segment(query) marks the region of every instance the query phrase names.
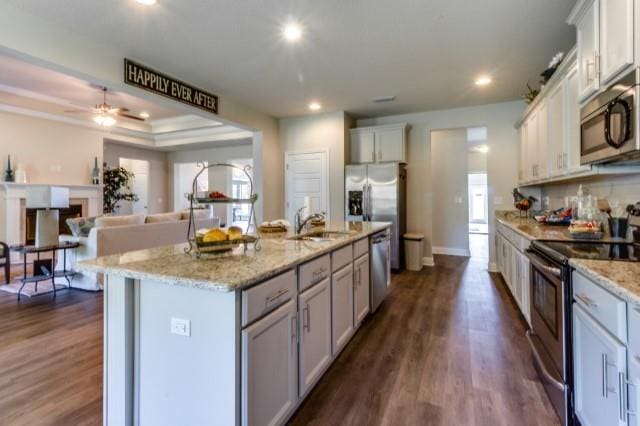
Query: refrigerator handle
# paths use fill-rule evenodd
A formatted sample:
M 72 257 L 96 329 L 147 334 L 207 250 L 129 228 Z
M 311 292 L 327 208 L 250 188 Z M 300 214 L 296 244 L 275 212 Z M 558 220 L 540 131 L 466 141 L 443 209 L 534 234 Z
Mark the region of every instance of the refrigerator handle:
M 362 214 L 363 222 L 367 220 L 368 207 L 367 196 L 367 186 L 368 185 L 364 184 L 362 190 L 362 203 L 363 201 L 362 210 Z
M 371 197 L 372 191 L 372 185 L 368 183 L 367 208 L 368 206 L 368 216 L 367 221 L 371 221 L 372 219 L 372 195 Z

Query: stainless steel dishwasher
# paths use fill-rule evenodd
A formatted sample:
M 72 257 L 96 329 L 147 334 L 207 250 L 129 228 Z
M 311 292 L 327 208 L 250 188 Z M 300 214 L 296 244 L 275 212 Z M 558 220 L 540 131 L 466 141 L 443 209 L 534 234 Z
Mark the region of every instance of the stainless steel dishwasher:
M 371 311 L 376 311 L 386 296 L 388 292 L 391 283 L 390 270 L 390 239 L 389 230 L 387 230 L 377 233 L 370 237 L 371 269 Z

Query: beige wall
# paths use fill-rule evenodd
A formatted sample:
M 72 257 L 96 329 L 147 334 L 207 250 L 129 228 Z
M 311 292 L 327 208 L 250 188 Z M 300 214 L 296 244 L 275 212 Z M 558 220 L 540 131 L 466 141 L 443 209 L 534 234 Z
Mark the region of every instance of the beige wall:
M 94 163 L 94 158 L 98 157 L 98 164 L 101 165 L 103 155 L 102 148 L 104 133 L 100 131 L 88 129 L 48 120 L 7 113 L 0 112 L 0 159 L 2 163 L 2 174 L 5 168 L 7 156 L 11 155 L 14 171 L 18 164 L 22 164 L 27 174 L 28 183 L 40 183 L 70 185 L 85 185 L 91 183 L 91 173 Z
M 167 159 L 167 153 L 160 151 L 146 149 L 105 141 L 104 146 L 104 161 L 111 167 L 117 167 L 120 163 L 120 158 L 124 158 L 140 160 L 144 160 L 149 162 L 149 178 L 148 210 L 149 214 L 161 213 L 170 211 L 171 204 L 169 198 L 169 179 Z
M 433 207 L 432 186 L 438 184 L 437 177 L 431 177 L 430 156 L 430 134 L 431 130 L 481 126 L 487 126 L 489 152 L 487 156 L 490 240 L 490 262 L 494 262 L 494 210 L 511 209 L 511 190 L 517 185 L 519 137 L 514 125 L 526 107 L 522 101 L 509 102 L 471 107 L 446 110 L 424 112 L 358 120 L 358 126 L 363 126 L 407 122 L 410 126 L 408 141 L 407 230 L 425 234 L 425 254 L 427 258 L 431 256 Z
M 485 153 L 474 151 L 468 151 L 468 173 L 486 173 L 487 169 L 487 154 Z
M 335 112 L 299 117 L 286 118 L 279 121 L 279 128 L 281 144 L 281 152 L 320 149 L 327 149 L 329 153 L 329 208 L 331 221 L 344 221 L 344 177 L 345 155 L 349 147 L 348 130 L 351 123 L 350 119 L 343 111 Z M 284 206 L 284 196 L 281 202 Z
M 431 132 L 431 175 L 434 182 L 432 201 L 434 207 L 432 211 L 433 232 L 431 240 L 433 250 L 440 253 L 468 255 L 469 248 L 468 225 L 468 199 L 467 156 L 462 154 L 467 153 L 467 135 L 466 128 L 460 129 L 439 130 Z

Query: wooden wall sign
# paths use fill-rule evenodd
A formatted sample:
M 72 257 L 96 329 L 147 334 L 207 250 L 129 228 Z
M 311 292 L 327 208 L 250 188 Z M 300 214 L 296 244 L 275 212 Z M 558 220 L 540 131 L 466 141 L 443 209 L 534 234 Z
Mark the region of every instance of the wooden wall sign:
M 205 110 L 214 114 L 218 114 L 218 97 L 188 84 L 125 58 L 124 61 L 124 83 L 158 94 L 162 95 L 183 103 Z

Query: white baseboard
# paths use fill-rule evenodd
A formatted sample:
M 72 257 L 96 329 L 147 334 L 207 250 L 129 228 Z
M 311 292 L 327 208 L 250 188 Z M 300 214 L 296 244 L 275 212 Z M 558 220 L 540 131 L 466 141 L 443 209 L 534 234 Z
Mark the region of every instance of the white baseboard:
M 436 246 L 432 247 L 432 253 L 435 254 L 447 255 L 458 256 L 470 257 L 470 252 L 468 249 L 464 249 L 448 247 L 434 247 Z
M 489 262 L 488 265 L 488 271 L 491 272 L 499 272 L 498 269 L 496 262 Z
M 426 266 L 431 267 L 435 265 L 434 260 L 432 256 L 428 257 L 423 257 L 423 266 Z

